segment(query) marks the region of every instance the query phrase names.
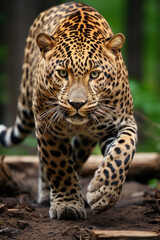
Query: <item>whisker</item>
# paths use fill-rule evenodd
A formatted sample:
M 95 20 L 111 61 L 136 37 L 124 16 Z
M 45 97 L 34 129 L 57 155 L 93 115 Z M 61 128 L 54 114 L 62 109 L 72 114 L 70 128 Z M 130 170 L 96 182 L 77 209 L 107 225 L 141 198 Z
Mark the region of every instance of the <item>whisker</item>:
M 51 92 L 50 89 L 48 89 L 46 85 L 44 85 L 46 90 L 50 93 L 51 97 L 54 93 L 55 92 Z
M 57 106 L 58 104 L 57 100 L 56 102 L 46 101 L 46 104 L 43 108 L 51 106 L 55 106 L 53 105 Z
M 93 120 L 97 125 L 99 122 L 99 121 L 96 115 L 97 114 L 90 113 L 91 120 L 92 118 Z
M 58 98 L 52 95 L 48 98 L 51 99 L 59 100 L 58 99 Z
M 48 116 L 53 113 L 53 110 L 54 112 L 55 108 L 50 108 L 52 109 L 47 109 L 41 113 L 39 114 L 41 115 L 39 115 L 42 120 L 43 120 Z
M 113 118 L 111 114 L 107 113 L 108 112 L 101 110 L 103 109 L 97 109 L 96 112 L 96 114 L 100 117 L 104 118 L 107 117 L 112 120 Z
M 111 98 L 107 97 L 105 98 L 101 98 L 97 101 L 102 102 L 107 100 L 111 100 Z
M 102 103 L 100 108 L 103 109 L 108 112 L 108 111 L 111 112 L 118 114 L 117 113 L 119 112 L 115 110 L 116 108 L 110 105 L 106 105 L 106 106 L 103 104 Z
M 72 127 L 72 124 L 69 122 L 68 121 L 67 127 L 67 131 L 70 131 Z
M 60 106 L 57 106 L 57 107 L 56 111 L 54 111 L 50 118 L 49 118 L 47 123 L 46 124 L 46 129 L 49 128 L 53 121 L 54 122 L 60 122 L 60 119 L 61 121 L 64 117 L 65 113 L 61 110 Z
M 48 117 L 50 117 L 50 114 L 54 119 L 54 117 L 57 112 L 58 110 L 59 112 L 59 106 L 54 107 L 49 109 L 47 109 L 41 113 L 39 115 L 41 119 L 42 120 L 44 120 Z
M 116 109 L 117 108 L 109 104 L 105 104 L 104 102 L 100 104 L 103 105 L 103 106 L 112 108 Z
M 49 117 L 50 113 L 47 109 L 46 111 L 45 111 L 40 114 L 39 115 L 41 119 L 41 120 L 45 120 L 48 115 Z

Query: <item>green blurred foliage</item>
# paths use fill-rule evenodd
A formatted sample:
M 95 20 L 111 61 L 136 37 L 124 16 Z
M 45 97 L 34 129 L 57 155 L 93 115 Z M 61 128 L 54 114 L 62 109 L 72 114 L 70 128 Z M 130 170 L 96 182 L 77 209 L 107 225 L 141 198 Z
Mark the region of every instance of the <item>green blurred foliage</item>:
M 143 36 L 142 59 L 143 77 L 142 81 L 143 80 L 146 85 L 150 88 L 150 91 L 152 91 L 159 95 L 160 83 L 159 79 L 160 73 L 160 66 L 159 68 L 160 60 L 160 36 L 159 32 L 160 24 L 160 16 L 159 12 L 160 6 L 160 1 L 158 0 L 146 0 L 144 1 L 143 2 L 143 20 L 142 24 Z
M 130 83 L 131 91 L 133 96 L 134 102 L 134 106 L 135 110 L 141 110 L 149 119 L 153 121 L 160 122 L 160 95 L 155 93 L 153 90 L 152 92 L 149 85 L 144 83 L 145 82 L 139 83 L 138 81 L 130 79 Z
M 151 178 L 148 182 L 148 183 L 150 187 L 159 191 L 160 189 L 160 181 L 158 179 L 154 178 L 152 180 Z
M 138 122 L 138 129 L 140 137 L 138 147 L 137 151 L 141 152 L 160 152 L 160 95 L 155 91 L 151 91 L 149 85 L 144 83 L 145 82 L 139 83 L 138 81 L 134 80 L 130 80 L 130 86 L 134 101 L 135 115 Z
M 92 153 L 94 155 L 100 155 L 101 153 L 99 145 L 97 144 Z

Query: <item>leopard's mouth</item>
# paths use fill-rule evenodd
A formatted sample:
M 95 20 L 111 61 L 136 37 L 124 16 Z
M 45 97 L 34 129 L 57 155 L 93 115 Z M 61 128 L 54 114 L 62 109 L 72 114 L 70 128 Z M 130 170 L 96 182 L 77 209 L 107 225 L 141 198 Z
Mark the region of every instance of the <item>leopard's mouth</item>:
M 86 117 L 79 115 L 81 114 L 76 113 L 76 114 L 72 116 L 69 116 L 65 119 L 70 123 L 71 123 L 75 125 L 80 125 L 84 124 L 88 122 L 88 119 Z

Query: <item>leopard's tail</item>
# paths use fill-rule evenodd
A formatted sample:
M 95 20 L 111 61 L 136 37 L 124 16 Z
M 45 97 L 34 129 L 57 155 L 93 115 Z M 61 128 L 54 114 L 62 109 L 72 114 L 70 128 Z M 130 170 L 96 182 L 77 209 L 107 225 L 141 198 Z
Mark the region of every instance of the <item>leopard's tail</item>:
M 18 144 L 23 141 L 26 137 L 27 135 L 31 133 L 34 127 L 34 122 L 33 117 L 29 116 L 29 113 L 28 116 L 26 111 L 25 113 L 22 113 L 26 116 L 20 116 L 22 117 L 17 116 L 14 126 L 8 128 L 4 125 L 0 125 L 0 145 L 4 146 L 5 147 L 9 147 Z

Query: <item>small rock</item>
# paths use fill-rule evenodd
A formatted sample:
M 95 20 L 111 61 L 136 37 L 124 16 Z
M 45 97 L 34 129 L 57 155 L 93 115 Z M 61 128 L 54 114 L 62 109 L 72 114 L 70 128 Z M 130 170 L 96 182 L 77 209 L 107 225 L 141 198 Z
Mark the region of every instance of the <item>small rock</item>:
M 31 228 L 31 226 L 27 221 L 23 220 L 19 220 L 17 223 L 17 224 L 20 230 L 21 229 L 25 229 L 27 226 L 27 228 Z

